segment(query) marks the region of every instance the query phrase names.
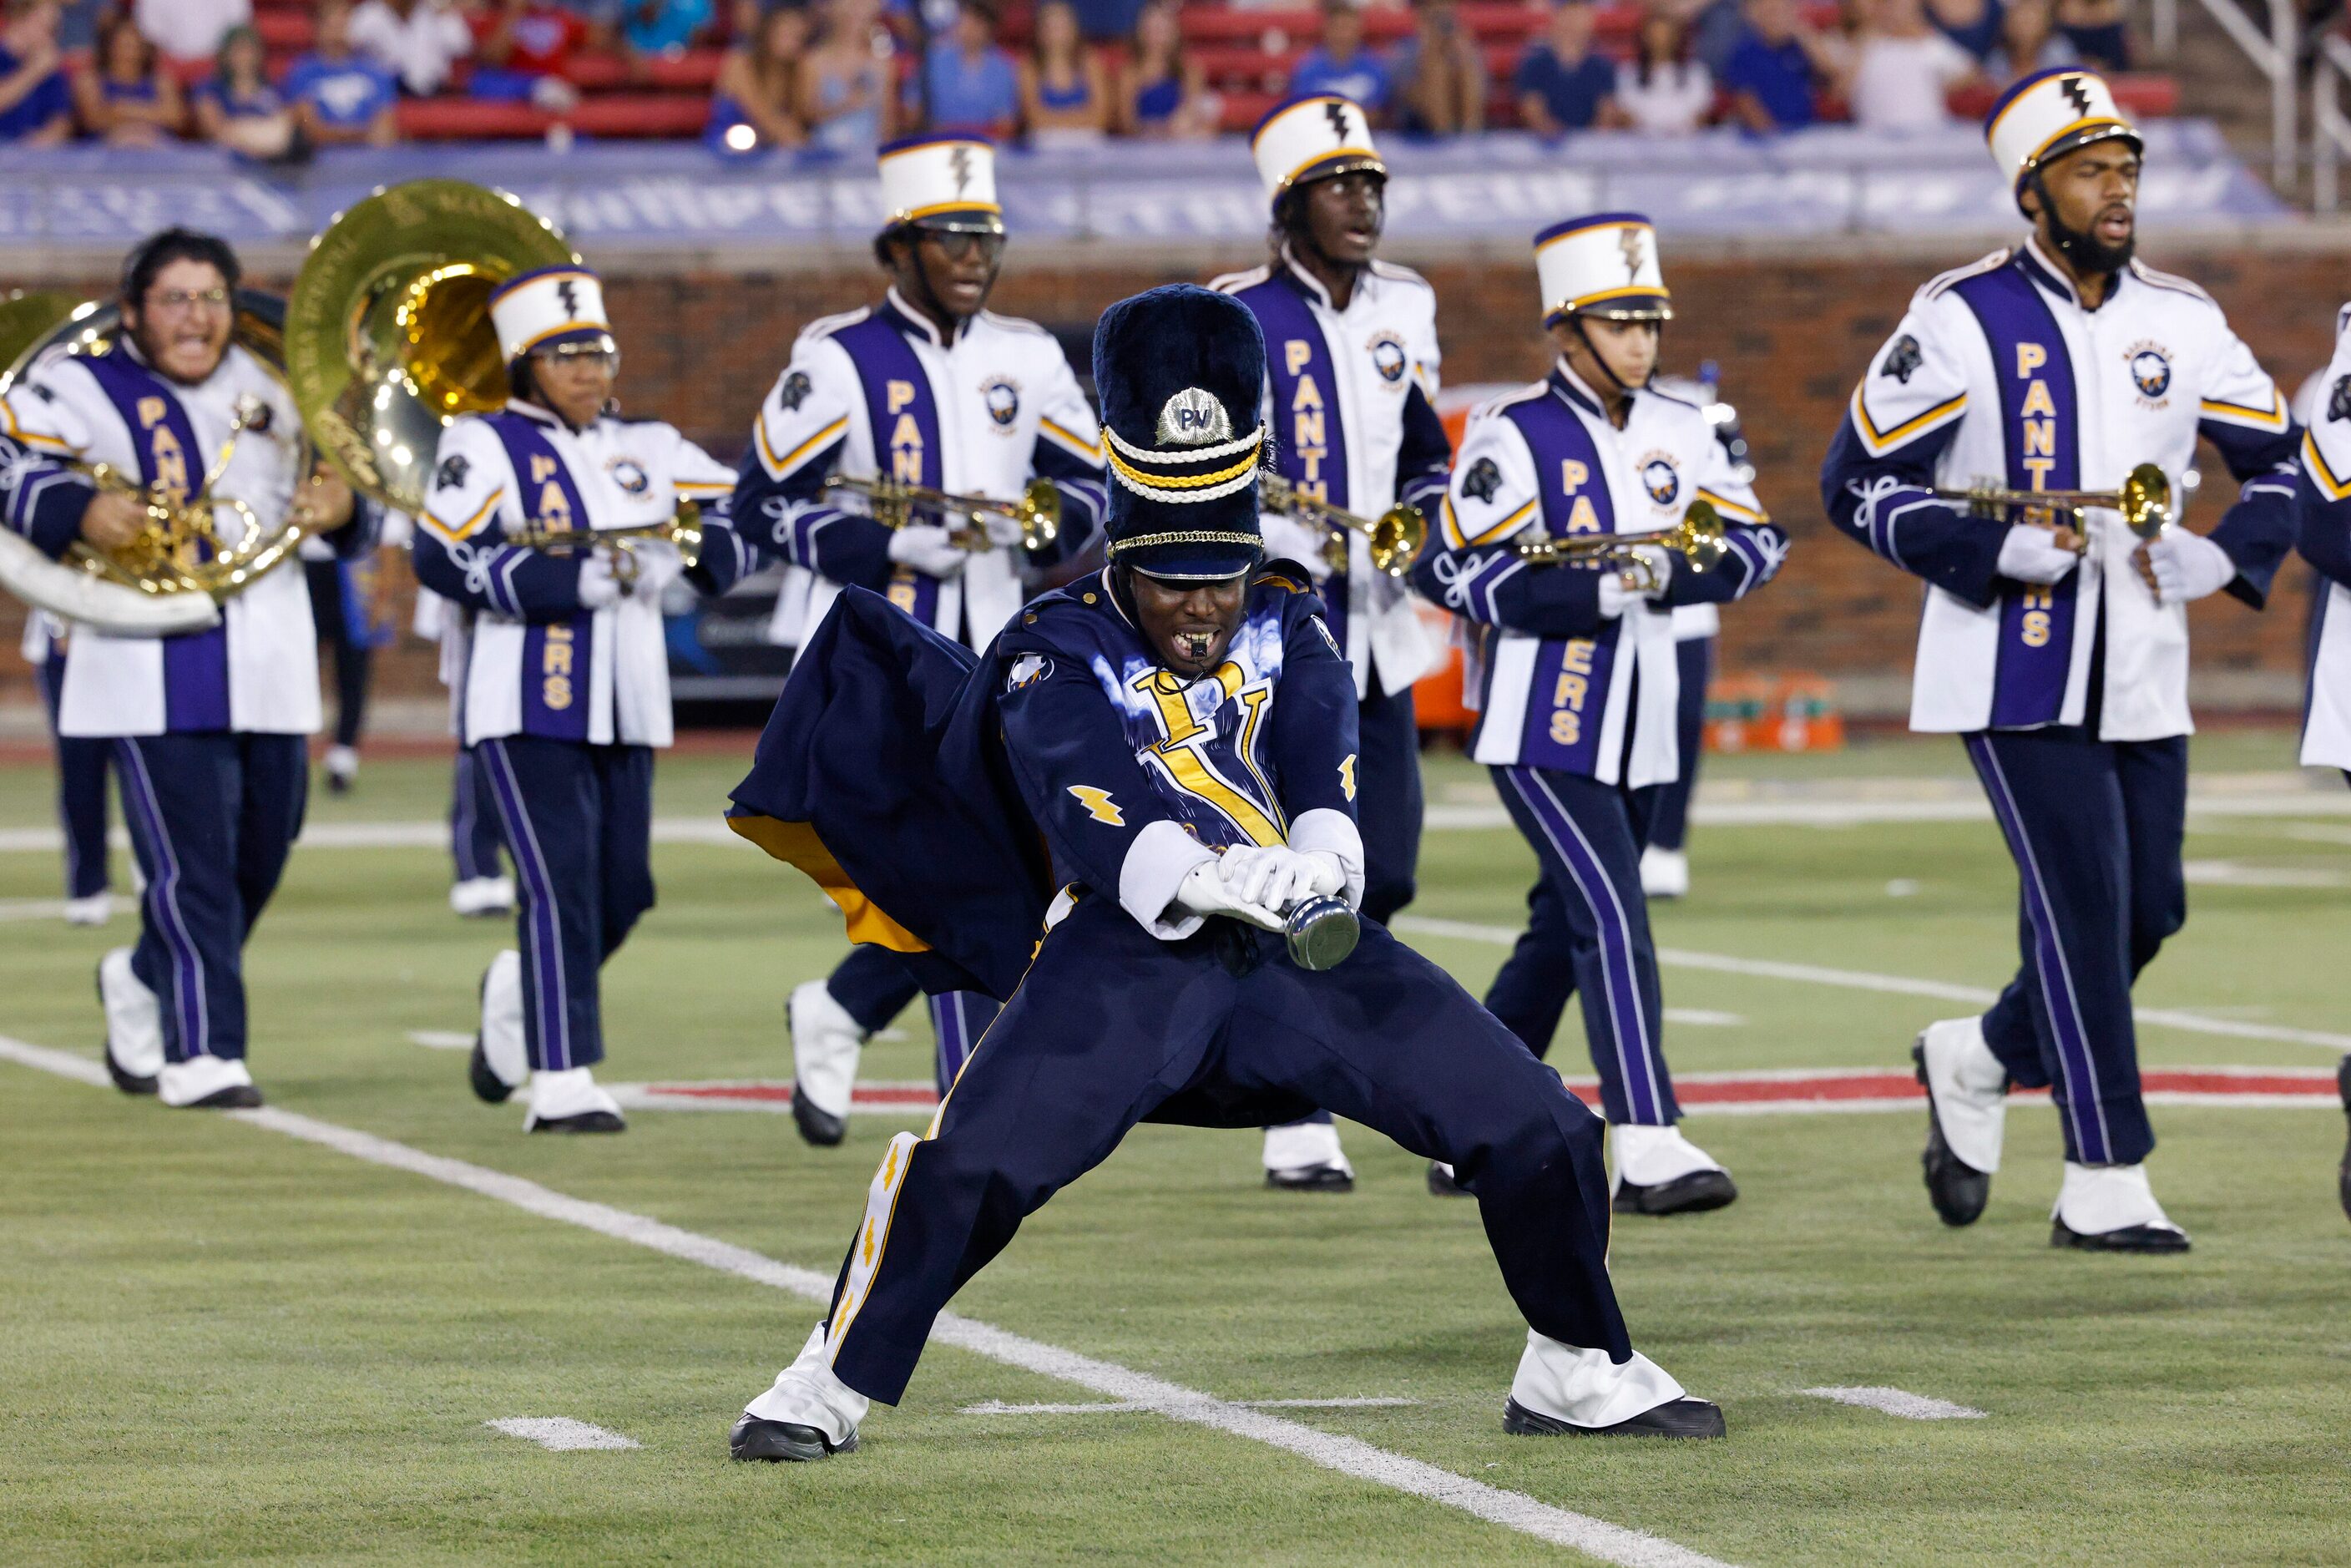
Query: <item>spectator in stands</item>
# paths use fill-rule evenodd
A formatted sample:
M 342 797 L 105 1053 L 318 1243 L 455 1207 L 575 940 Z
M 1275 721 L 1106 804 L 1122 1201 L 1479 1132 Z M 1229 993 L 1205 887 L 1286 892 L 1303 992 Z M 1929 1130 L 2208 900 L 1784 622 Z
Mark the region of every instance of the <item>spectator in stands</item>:
M 1945 97 L 1955 88 L 1982 79 L 1976 61 L 1928 22 L 1922 0 L 1869 0 L 1846 92 L 1855 124 L 1873 131 L 1904 132 L 1930 129 L 1953 122 Z
M 1023 123 L 1031 145 L 1042 149 L 1098 146 L 1110 131 L 1114 110 L 1108 75 L 1097 53 L 1083 43 L 1076 13 L 1069 0 L 1047 0 L 1036 9 L 1031 51 L 1019 67 L 1019 96 Z
M 1805 22 L 1794 0 L 1745 0 L 1746 33 L 1725 68 L 1723 85 L 1731 95 L 1731 120 L 1759 135 L 1803 128 L 1817 120 L 1817 92 L 1838 78 L 1834 45 Z
M 2122 72 L 2131 68 L 2122 0 L 2055 0 L 2053 14 L 2057 28 L 2075 50 L 2079 62 L 2106 72 Z
M 620 14 L 620 37 L 632 59 L 678 58 L 714 26 L 713 0 L 625 0 Z
M 295 153 L 300 139 L 295 114 L 266 76 L 264 45 L 257 32 L 248 25 L 233 27 L 223 38 L 214 75 L 193 91 L 192 105 L 198 134 L 205 141 L 259 161 L 287 159 Z
M 252 0 L 136 0 L 130 12 L 141 34 L 165 55 L 176 60 L 197 61 L 214 59 L 228 30 L 234 26 L 252 23 Z
M 1392 92 L 1392 77 L 1379 58 L 1363 47 L 1363 19 L 1354 0 L 1322 0 L 1321 44 L 1298 63 L 1288 83 L 1290 94 L 1334 93 L 1356 101 L 1375 123 L 1384 118 Z
M 579 14 L 545 0 L 486 0 L 470 15 L 478 64 L 467 83 L 470 95 L 478 99 L 528 102 L 551 112 L 563 112 L 577 105 L 578 94 L 566 78 L 573 57 L 590 39 L 590 26 Z
M 1556 138 L 1569 131 L 1623 124 L 1622 112 L 1614 101 L 1615 71 L 1591 46 L 1596 24 L 1594 8 L 1584 0 L 1562 0 L 1552 9 L 1543 37 L 1527 48 L 1512 78 L 1522 125 L 1539 135 Z
M 1993 62 L 2003 84 L 2042 69 L 2079 63 L 2077 55 L 2067 38 L 2053 30 L 2052 9 L 2047 0 L 2009 0 L 2003 21 L 2001 50 Z
M 316 146 L 392 144 L 397 138 L 393 111 L 399 87 L 390 69 L 355 52 L 351 43 L 351 7 L 349 0 L 319 0 L 314 51 L 297 59 L 286 74 L 283 89 L 306 139 Z
M 156 145 L 174 138 L 185 121 L 184 102 L 177 79 L 163 68 L 158 48 L 142 35 L 131 16 L 119 15 L 101 26 L 93 67 L 75 77 L 73 87 L 77 113 L 86 134 L 114 145 Z
M 1131 39 L 1144 11 L 1158 0 L 1072 0 L 1072 6 L 1077 15 L 1082 37 L 1090 42 L 1113 44 L 1122 39 Z
M 54 0 L 8 0 L 4 22 L 0 22 L 0 145 L 54 146 L 65 142 L 71 135 L 73 95 L 63 69 L 57 38 L 60 15 Z
M 1138 14 L 1122 77 L 1123 129 L 1127 135 L 1157 140 L 1198 140 L 1215 135 L 1221 111 L 1221 99 L 1207 89 L 1204 69 L 1198 60 L 1183 50 L 1177 0 L 1148 0 Z
M 893 48 L 889 32 L 881 26 L 878 0 L 820 0 L 822 32 L 803 63 L 801 101 L 815 147 L 837 153 L 868 155 L 893 132 Z
M 931 42 L 923 74 L 923 102 L 930 130 L 983 134 L 998 140 L 1008 140 L 1018 125 L 1022 99 L 1020 72 L 1010 56 L 996 43 L 996 17 L 987 0 L 960 0 L 951 29 Z
M 436 95 L 448 81 L 454 66 L 473 52 L 473 32 L 451 0 L 362 0 L 352 12 L 350 30 L 353 48 L 394 74 L 402 91 L 419 99 Z
M 1400 45 L 1390 65 L 1393 80 L 1401 85 L 1397 99 L 1402 128 L 1410 132 L 1438 136 L 1476 133 L 1483 129 L 1488 83 L 1482 53 L 1470 29 L 1461 23 L 1455 0 L 1416 0 L 1416 34 Z
M 1987 61 L 1999 47 L 2004 14 L 2001 0 L 1927 0 L 1927 15 L 1928 23 L 1980 63 Z
M 746 40 L 727 51 L 716 79 L 705 145 L 739 154 L 767 148 L 796 148 L 807 142 L 808 130 L 800 109 L 801 78 L 810 31 L 807 11 L 797 5 L 779 5 L 762 16 Z
M 1706 66 L 1690 58 L 1687 36 L 1684 25 L 1668 12 L 1654 11 L 1644 14 L 1636 36 L 1635 58 L 1616 68 L 1614 96 L 1631 129 L 1652 134 L 1687 134 L 1700 128 L 1711 111 L 1715 92 L 1712 78 Z

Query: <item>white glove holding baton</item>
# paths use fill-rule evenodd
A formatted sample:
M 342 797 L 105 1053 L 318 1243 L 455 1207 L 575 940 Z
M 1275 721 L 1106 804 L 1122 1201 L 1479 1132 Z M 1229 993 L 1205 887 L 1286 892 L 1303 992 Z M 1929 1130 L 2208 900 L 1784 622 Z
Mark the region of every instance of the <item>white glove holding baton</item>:
M 969 553 L 955 541 L 955 531 L 943 525 L 914 522 L 893 531 L 887 549 L 888 559 L 935 578 L 954 578 L 961 573 L 970 559 Z
M 1193 866 L 1179 883 L 1173 903 L 1188 913 L 1206 916 L 1227 915 L 1276 933 L 1286 930 L 1284 916 L 1273 910 L 1241 898 L 1237 888 L 1226 881 L 1218 860 L 1204 860 Z
M 1281 845 L 1262 847 L 1239 845 L 1227 850 L 1219 856 L 1218 868 L 1227 885 L 1245 903 L 1286 914 L 1296 904 L 1311 895 L 1337 895 L 1345 885 L 1345 875 L 1336 855 L 1327 852 L 1299 852 Z

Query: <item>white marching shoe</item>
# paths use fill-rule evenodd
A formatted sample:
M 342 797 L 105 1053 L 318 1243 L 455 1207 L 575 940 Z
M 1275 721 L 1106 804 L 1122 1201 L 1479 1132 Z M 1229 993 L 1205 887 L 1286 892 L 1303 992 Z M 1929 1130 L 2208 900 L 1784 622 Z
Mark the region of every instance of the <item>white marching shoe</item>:
M 97 968 L 97 987 L 105 1022 L 104 1051 L 110 1076 L 120 1090 L 133 1096 L 156 1094 L 159 1076 L 165 1063 L 158 998 L 137 977 L 131 967 L 131 947 L 114 948 L 102 956 Z
M 110 891 L 102 890 L 93 894 L 68 898 L 64 904 L 63 913 L 66 923 L 72 926 L 93 927 L 106 925 L 113 914 L 113 900 Z
M 1687 857 L 1685 852 L 1651 845 L 1643 852 L 1639 864 L 1639 875 L 1645 896 L 1657 899 L 1673 899 L 1686 896 L 1689 891 L 1690 876 Z
M 324 758 L 324 768 L 329 792 L 340 795 L 348 792 L 354 783 L 360 764 L 359 753 L 353 747 L 339 744 L 329 747 Z
M 1575 1347 L 1531 1331 L 1504 1411 L 1504 1430 L 1513 1435 L 1639 1436 L 1689 1438 L 1719 1437 L 1727 1434 L 1722 1411 L 1710 1401 L 1690 1397 L 1674 1377 L 1636 1351 L 1622 1365 L 1613 1363 L 1604 1351 Z
M 2122 1166 L 2085 1166 L 2066 1162 L 2061 1193 L 2053 1209 L 2052 1246 L 2079 1249 L 2148 1253 L 2188 1252 L 2191 1244 L 2187 1233 L 2169 1219 L 2154 1196 L 2143 1164 Z
M 1724 1166 L 1685 1137 L 1677 1127 L 1611 1124 L 1608 1141 L 1612 1160 L 1612 1212 L 1653 1216 L 1703 1212 L 1725 1207 L 1737 1199 L 1737 1187 Z
M 524 1030 L 520 955 L 509 948 L 496 955 L 482 978 L 480 1023 L 469 1061 L 469 1082 L 477 1097 L 488 1103 L 503 1103 L 530 1075 Z
M 1290 1191 L 1352 1192 L 1354 1181 L 1353 1167 L 1343 1153 L 1334 1124 L 1308 1122 L 1264 1129 L 1263 1160 L 1267 1186 Z
M 835 1377 L 825 1354 L 826 1323 L 820 1322 L 793 1364 L 778 1375 L 771 1387 L 749 1403 L 730 1433 L 730 1453 L 737 1460 L 809 1461 L 857 1449 L 857 1428 L 871 1403 Z
M 457 915 L 469 918 L 495 916 L 511 914 L 516 907 L 516 890 L 512 877 L 500 875 L 468 879 L 453 883 L 449 895 L 450 907 Z
M 1999 1169 L 2009 1075 L 1985 1042 L 1980 1016 L 1931 1023 L 1917 1039 L 1912 1052 L 1918 1082 L 1928 1092 L 1930 1113 L 1928 1140 L 1921 1160 L 1932 1206 L 1947 1225 L 1962 1227 L 1979 1218 L 1987 1203 L 1991 1176 Z
M 263 1105 L 263 1098 L 243 1061 L 199 1055 L 179 1063 L 166 1063 L 158 1076 L 158 1095 L 162 1103 L 172 1108 L 249 1109 Z
M 529 1102 L 523 1130 L 528 1133 L 618 1133 L 626 1129 L 618 1102 L 593 1081 L 591 1069 L 582 1067 L 566 1070 L 535 1071 L 530 1075 Z
M 831 994 L 827 981 L 816 978 L 795 987 L 788 999 L 788 1022 L 794 1065 L 793 1121 L 804 1141 L 815 1146 L 831 1147 L 841 1144 L 866 1033 Z

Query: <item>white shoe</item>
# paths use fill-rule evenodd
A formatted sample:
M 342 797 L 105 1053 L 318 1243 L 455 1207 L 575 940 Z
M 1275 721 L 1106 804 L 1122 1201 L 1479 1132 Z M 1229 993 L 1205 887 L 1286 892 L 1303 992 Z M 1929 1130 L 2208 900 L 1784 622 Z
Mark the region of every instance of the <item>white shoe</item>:
M 788 1018 L 794 1070 L 796 1107 L 803 1103 L 823 1119 L 818 1125 L 826 1129 L 842 1125 L 849 1113 L 866 1033 L 831 994 L 827 981 L 816 978 L 795 987 L 788 1000 Z M 837 1132 L 830 1140 L 810 1138 L 812 1142 L 839 1142 Z
M 523 1128 L 527 1132 L 620 1132 L 626 1127 L 617 1101 L 593 1081 L 591 1069 L 583 1067 L 555 1071 L 540 1071 L 530 1074 L 529 1105 Z
M 103 925 L 110 919 L 113 910 L 111 892 L 103 890 L 96 894 L 65 900 L 64 917 L 68 925 L 90 927 Z
M 1917 1061 L 1932 1102 L 1936 1122 L 1951 1154 L 1973 1170 L 1988 1176 L 1998 1171 L 2002 1145 L 2007 1071 L 1985 1043 L 1980 1016 L 1930 1023 L 1917 1040 Z
M 182 1062 L 163 1065 L 159 1075 L 158 1094 L 162 1103 L 172 1108 L 205 1107 L 214 1104 L 238 1109 L 260 1104 L 260 1099 L 244 1061 L 198 1055 Z
M 340 794 L 350 790 L 359 769 L 360 758 L 354 747 L 335 744 L 329 747 L 325 756 L 324 766 L 329 791 Z
M 826 1323 L 820 1322 L 794 1362 L 778 1375 L 771 1387 L 748 1403 L 731 1439 L 737 1458 L 809 1459 L 855 1449 L 858 1427 L 870 1406 L 870 1401 L 840 1381 L 831 1369 L 825 1342 Z M 807 1429 L 807 1434 L 755 1429 L 755 1422 Z
M 2081 1165 L 2067 1161 L 2060 1194 L 2053 1210 L 2053 1245 L 2098 1250 L 2152 1252 L 2181 1252 L 2189 1249 L 2189 1240 L 2183 1229 L 2171 1221 L 2153 1195 L 2144 1164 L 2096 1166 Z
M 516 890 L 512 877 L 501 875 L 469 879 L 454 883 L 449 893 L 450 906 L 456 915 L 469 918 L 509 915 L 516 907 Z
M 155 1092 L 157 1078 L 166 1065 L 158 998 L 138 979 L 131 967 L 132 949 L 125 946 L 105 953 L 98 967 L 98 987 L 106 1025 L 106 1049 L 114 1080 L 128 1093 Z
M 1612 1191 L 1628 1183 L 1644 1187 L 1660 1186 L 1697 1172 L 1725 1169 L 1714 1158 L 1687 1140 L 1677 1126 L 1612 1124 L 1609 1129 L 1609 1146 L 1612 1158 Z
M 1343 1149 L 1334 1124 L 1308 1122 L 1264 1129 L 1263 1161 L 1269 1185 L 1286 1188 L 1340 1191 L 1351 1190 L 1355 1174 Z
M 1652 845 L 1644 851 L 1639 864 L 1639 874 L 1644 894 L 1649 898 L 1672 899 L 1686 896 L 1691 884 L 1687 852 Z
M 515 949 L 506 949 L 496 955 L 485 974 L 481 990 L 481 1011 L 477 1040 L 479 1061 L 492 1083 L 475 1082 L 476 1093 L 490 1103 L 501 1103 L 531 1076 L 524 1028 L 520 956 Z M 489 1093 L 493 1086 L 503 1086 L 504 1092 Z
M 1692 1437 L 1722 1436 L 1720 1410 L 1707 1401 L 1691 1399 L 1675 1378 L 1636 1351 L 1622 1365 L 1612 1362 L 1604 1351 L 1573 1346 L 1531 1331 L 1505 1408 L 1505 1430 L 1518 1435 L 1546 1435 L 1566 1431 L 1592 1434 L 1619 1427 L 1638 1435 Z

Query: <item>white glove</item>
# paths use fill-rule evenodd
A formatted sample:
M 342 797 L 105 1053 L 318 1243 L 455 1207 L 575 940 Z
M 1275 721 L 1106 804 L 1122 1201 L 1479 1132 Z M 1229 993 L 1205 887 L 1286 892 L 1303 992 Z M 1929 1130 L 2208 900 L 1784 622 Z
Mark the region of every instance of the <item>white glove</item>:
M 1280 846 L 1237 846 L 1227 850 L 1219 856 L 1218 868 L 1228 889 L 1247 903 L 1285 914 L 1302 899 L 1314 894 L 1336 894 L 1345 884 L 1344 873 L 1336 855 L 1328 852 L 1302 852 Z
M 1285 930 L 1284 918 L 1273 910 L 1245 901 L 1223 878 L 1217 860 L 1205 860 L 1191 867 L 1178 885 L 1173 904 L 1188 913 L 1206 916 L 1224 915 L 1274 932 Z
M 628 549 L 629 560 L 624 564 L 615 559 L 614 577 L 621 582 L 624 595 L 657 603 L 667 586 L 682 575 L 684 563 L 675 549 L 664 542 L 656 541 L 648 543 L 642 542 Z
M 2053 584 L 2061 580 L 2079 565 L 2082 557 L 2056 543 L 2051 530 L 2024 524 L 2011 525 L 2003 538 L 1996 566 L 2001 575 L 2018 581 L 2039 584 Z
M 1265 513 L 1259 520 L 1269 559 L 1288 559 L 1304 565 L 1316 584 L 1327 580 L 1333 570 L 1326 554 L 1327 530 L 1300 521 L 1285 514 Z
M 894 530 L 887 549 L 888 559 L 935 578 L 954 578 L 961 573 L 970 559 L 969 553 L 955 542 L 953 530 L 940 524 L 914 523 Z
M 2154 577 L 2159 601 L 2166 603 L 2184 603 L 2201 599 L 2226 587 L 2238 574 L 2238 570 L 2225 550 L 2209 538 L 2176 526 L 2167 525 L 2157 538 L 2139 547 Z
M 1025 537 L 1018 521 L 1006 516 L 991 513 L 983 515 L 977 519 L 979 526 L 992 546 L 999 548 L 1021 548 L 1024 544 Z
M 1639 568 L 1610 568 L 1602 578 L 1599 586 L 1598 612 L 1603 619 L 1620 618 L 1633 602 L 1654 599 L 1662 594 L 1670 580 L 1673 554 L 1657 546 L 1637 546 L 1630 552 L 1648 567 L 1650 586 L 1641 583 Z M 1625 580 L 1628 574 L 1636 580 L 1630 587 Z
M 621 586 L 614 573 L 611 559 L 602 550 L 590 553 L 581 562 L 578 580 L 578 599 L 583 609 L 597 610 L 614 604 L 621 596 Z

